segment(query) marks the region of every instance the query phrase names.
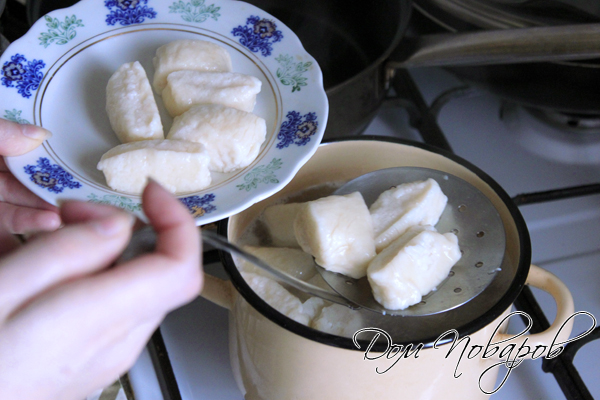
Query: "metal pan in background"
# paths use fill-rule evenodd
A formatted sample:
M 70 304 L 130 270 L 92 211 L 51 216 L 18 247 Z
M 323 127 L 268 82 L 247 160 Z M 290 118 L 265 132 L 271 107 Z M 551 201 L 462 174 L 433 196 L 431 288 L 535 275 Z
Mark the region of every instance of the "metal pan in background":
M 251 3 L 277 17 L 297 34 L 306 50 L 316 59 L 323 72 L 325 87 L 329 102 L 329 116 L 325 137 L 335 137 L 358 134 L 363 131 L 375 116 L 385 96 L 386 90 L 386 76 L 383 65 L 402 38 L 407 27 L 411 12 L 411 5 L 409 1 L 377 1 L 377 5 L 354 1 L 332 0 L 291 0 L 283 2 L 278 0 L 247 0 Z
M 448 67 L 449 71 L 460 78 L 492 92 L 503 98 L 528 107 L 580 117 L 600 115 L 600 59 L 564 61 L 507 65 L 499 65 Z M 469 32 L 488 29 L 511 29 L 532 26 L 598 23 L 600 19 L 600 8 L 597 2 L 583 1 L 579 0 L 566 2 L 555 0 L 537 0 L 515 1 L 483 0 L 475 2 L 471 0 L 455 0 L 447 2 L 440 0 L 414 0 L 414 10 L 409 29 L 418 34 Z
M 366 7 L 362 2 L 334 0 L 323 2 L 316 0 L 289 1 L 285 2 L 274 0 L 248 0 L 253 4 L 276 16 L 296 33 L 309 53 L 316 58 L 325 75 L 325 86 L 330 104 L 330 116 L 325 136 L 329 138 L 360 133 L 372 120 L 385 96 L 387 83 L 395 68 L 426 66 L 501 64 L 493 67 L 503 71 L 506 63 L 520 63 L 538 60 L 563 59 L 566 52 L 584 50 L 575 43 L 583 44 L 587 49 L 574 57 L 589 57 L 593 54 L 600 55 L 600 42 L 592 43 L 600 39 L 599 25 L 590 24 L 573 27 L 542 28 L 525 31 L 513 29 L 462 35 L 446 35 L 419 37 L 414 40 L 406 35 L 407 26 L 411 18 L 412 2 L 407 0 L 391 1 L 379 0 L 376 7 Z M 507 80 L 519 78 L 510 75 Z
M 0 21 L 0 54 L 2 54 L 9 44 L 7 39 L 3 36 L 3 29 L 1 19 Z M 6 4 L 6 0 L 0 0 L 0 16 L 2 16 Z

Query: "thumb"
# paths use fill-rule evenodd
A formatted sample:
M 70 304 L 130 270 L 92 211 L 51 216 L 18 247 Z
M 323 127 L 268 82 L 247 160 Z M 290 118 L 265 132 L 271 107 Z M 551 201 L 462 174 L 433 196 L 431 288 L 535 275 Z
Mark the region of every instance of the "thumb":
M 26 124 L 20 124 L 0 118 L 0 155 L 5 156 L 17 156 L 28 152 L 36 148 L 45 140 L 53 135 L 47 130 L 38 126 Z

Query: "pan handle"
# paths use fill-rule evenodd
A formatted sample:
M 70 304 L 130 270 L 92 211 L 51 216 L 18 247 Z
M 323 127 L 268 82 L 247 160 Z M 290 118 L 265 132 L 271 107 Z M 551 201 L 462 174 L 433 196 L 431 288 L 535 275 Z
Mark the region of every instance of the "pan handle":
M 200 294 L 200 296 L 221 307 L 232 310 L 235 298 L 235 290 L 231 282 L 205 273 L 204 276 L 204 281 L 203 288 Z
M 574 313 L 574 304 L 572 295 L 566 285 L 557 277 L 553 274 L 535 265 L 531 265 L 526 284 L 542 290 L 550 294 L 555 300 L 557 307 L 557 311 L 554 321 L 548 329 L 539 333 L 525 335 L 515 338 L 511 334 L 499 333 L 494 337 L 495 343 L 514 344 L 516 348 L 527 345 L 534 349 L 536 346 L 545 347 L 549 347 L 555 343 L 563 343 L 568 340 L 573 328 L 574 321 L 572 317 Z
M 507 64 L 600 58 L 600 23 L 586 24 L 484 31 L 469 33 L 425 35 L 418 37 L 406 37 L 391 55 L 387 63 L 389 69 L 438 66 L 453 66 Z

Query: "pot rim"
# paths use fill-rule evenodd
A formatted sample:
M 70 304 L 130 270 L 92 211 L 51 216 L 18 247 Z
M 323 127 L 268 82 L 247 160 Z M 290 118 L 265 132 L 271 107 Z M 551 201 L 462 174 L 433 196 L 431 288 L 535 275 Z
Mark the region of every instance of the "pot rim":
M 326 90 L 328 94 L 334 93 L 340 90 L 346 86 L 352 85 L 353 83 L 363 79 L 366 75 L 370 74 L 372 70 L 382 67 L 386 61 L 398 46 L 405 35 L 412 13 L 413 7 L 412 0 L 401 0 L 399 4 L 400 6 L 400 12 L 398 16 L 398 26 L 395 34 L 390 44 L 383 53 L 370 64 L 352 77 Z
M 469 162 L 454 154 L 426 144 L 398 138 L 375 136 L 362 136 L 358 137 L 344 137 L 323 141 L 322 145 L 327 145 L 338 142 L 355 141 L 377 141 L 388 142 L 416 147 L 444 156 L 456 162 L 469 169 L 493 189 L 506 206 L 514 221 L 517 229 L 519 241 L 519 260 L 516 274 L 510 286 L 498 302 L 479 317 L 459 327 L 455 328 L 461 337 L 472 334 L 494 321 L 508 308 L 512 305 L 524 286 L 529 272 L 531 257 L 531 248 L 528 230 L 525 222 L 516 205 L 502 187 L 483 171 Z M 220 258 L 233 285 L 246 301 L 260 313 L 276 324 L 307 339 L 319 342 L 323 344 L 350 350 L 357 350 L 368 348 L 370 341 L 357 339 L 360 349 L 355 346 L 352 339 L 331 334 L 316 330 L 293 320 L 277 311 L 255 293 L 245 281 L 241 275 L 230 254 L 219 250 Z M 427 338 L 419 338 L 415 341 L 393 343 L 397 345 L 423 344 L 425 348 L 432 347 L 438 336 Z M 227 237 L 229 219 L 225 219 L 218 222 L 217 232 Z M 370 350 L 377 352 L 385 352 L 389 346 L 385 343 L 376 342 Z M 452 340 L 449 338 L 437 344 L 444 344 Z

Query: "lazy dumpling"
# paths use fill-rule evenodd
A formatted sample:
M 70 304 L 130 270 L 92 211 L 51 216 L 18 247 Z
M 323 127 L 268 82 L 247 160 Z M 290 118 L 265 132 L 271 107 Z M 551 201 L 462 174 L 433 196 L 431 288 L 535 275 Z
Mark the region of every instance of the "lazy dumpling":
M 436 225 L 447 204 L 447 199 L 436 181 L 431 179 L 402 184 L 383 192 L 371 206 L 370 211 L 373 222 L 377 251 L 379 252 L 413 226 L 420 225 Z
M 264 119 L 253 114 L 219 105 L 200 105 L 192 108 L 174 119 L 172 127 L 167 136 L 168 139 L 192 141 L 204 145 L 210 158 L 209 167 L 211 171 L 224 172 L 230 172 L 247 166 L 252 163 L 257 156 L 266 136 L 266 123 Z
M 113 148 L 103 155 L 97 167 L 104 173 L 108 186 L 117 191 L 133 194 L 141 194 L 147 182 L 148 177 L 151 177 L 172 193 L 190 192 L 200 190 L 210 185 L 211 181 L 210 172 L 208 168 L 209 158 L 205 148 L 201 144 L 175 140 L 146 140 L 119 145 Z
M 270 278 L 264 276 L 242 271 L 241 275 L 254 292 L 266 302 L 279 312 L 304 325 L 308 325 L 311 320 L 320 310 L 325 303 L 320 299 L 315 300 L 309 299 L 304 303 L 297 297 L 292 294 L 277 282 Z
M 357 279 L 365 276 L 368 263 L 376 256 L 372 224 L 368 209 L 360 193 L 355 192 L 344 196 L 329 196 L 305 203 L 298 212 L 294 222 L 294 229 L 296 238 L 302 249 L 313 256 L 318 264 L 327 270 L 343 274 Z
M 124 143 L 142 140 L 164 139 L 163 128 L 156 103 L 146 73 L 138 61 L 121 65 L 108 81 L 106 92 L 106 109 L 109 119 L 112 128 L 121 142 Z
M 431 226 L 413 226 L 376 256 L 369 265 L 367 271 L 367 276 L 375 299 L 386 308 L 392 310 L 402 310 L 421 301 L 422 297 L 434 289 L 447 278 L 451 269 L 461 257 L 457 236 L 452 233 L 440 234 Z
M 199 40 L 177 40 L 162 46 L 157 49 L 153 62 L 155 69 L 153 84 L 154 90 L 160 95 L 167 84 L 167 78 L 170 73 L 183 70 L 191 70 L 211 72 L 229 72 L 233 69 L 229 53 L 222 47 L 211 42 Z
M 253 112 L 256 101 L 256 96 L 260 92 L 262 83 L 258 78 L 248 75 L 230 72 L 177 71 L 170 74 L 167 79 L 167 85 L 162 93 L 164 104 L 170 115 L 174 117 L 182 114 L 195 105 L 202 104 L 219 104 L 248 112 Z
M 364 322 L 361 314 L 345 306 L 337 304 L 332 304 L 328 306 L 322 307 L 320 311 L 312 320 L 309 326 L 317 330 L 335 335 L 346 337 L 352 337 L 356 331 L 364 327 Z

